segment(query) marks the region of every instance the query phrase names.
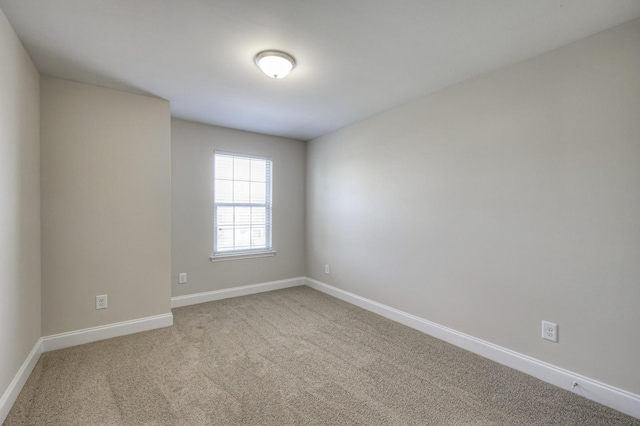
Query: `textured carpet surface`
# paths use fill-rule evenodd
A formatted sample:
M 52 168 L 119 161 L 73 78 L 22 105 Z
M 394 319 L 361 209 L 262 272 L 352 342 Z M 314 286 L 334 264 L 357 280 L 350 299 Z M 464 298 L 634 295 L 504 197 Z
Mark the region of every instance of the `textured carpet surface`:
M 98 342 L 43 354 L 6 420 L 4 425 L 350 425 L 567 424 L 575 425 L 640 424 L 638 420 L 351 305 L 303 286 L 289 289 L 174 309 L 173 327 Z

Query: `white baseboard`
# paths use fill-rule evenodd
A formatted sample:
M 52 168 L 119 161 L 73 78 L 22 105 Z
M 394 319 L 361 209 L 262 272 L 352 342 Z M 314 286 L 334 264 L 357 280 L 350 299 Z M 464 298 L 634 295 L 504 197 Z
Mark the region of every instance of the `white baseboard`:
M 230 298 L 248 295 L 287 288 L 305 285 L 305 277 L 297 277 L 295 278 L 261 283 L 230 288 L 212 291 L 173 297 L 171 299 L 171 307 L 175 308 L 202 303 Z
M 19 394 L 34 368 L 42 352 L 42 338 L 39 338 L 31 351 L 16 374 L 6 390 L 0 399 L 0 424 L 2 424 L 6 418 Z
M 173 325 L 173 313 L 167 313 L 138 319 L 115 323 L 58 334 L 46 336 L 42 338 L 42 351 L 46 352 L 78 345 L 126 335 L 149 330 L 171 326 Z
M 572 392 L 636 418 L 640 419 L 640 396 L 558 367 L 443 326 L 385 305 L 337 288 L 313 279 L 306 278 L 306 285 L 317 290 L 395 321 L 494 361 L 525 373 L 561 388 Z M 579 384 L 573 389 L 573 381 Z

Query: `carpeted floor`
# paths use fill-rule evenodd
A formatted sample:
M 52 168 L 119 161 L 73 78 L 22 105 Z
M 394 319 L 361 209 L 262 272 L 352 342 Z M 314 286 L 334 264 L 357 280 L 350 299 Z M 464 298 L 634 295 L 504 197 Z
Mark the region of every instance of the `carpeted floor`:
M 565 424 L 582 425 L 625 424 L 640 425 L 639 421 L 615 411 L 306 287 L 295 288 L 174 309 L 175 326 L 43 354 L 4 424 L 8 425 L 354 425 Z

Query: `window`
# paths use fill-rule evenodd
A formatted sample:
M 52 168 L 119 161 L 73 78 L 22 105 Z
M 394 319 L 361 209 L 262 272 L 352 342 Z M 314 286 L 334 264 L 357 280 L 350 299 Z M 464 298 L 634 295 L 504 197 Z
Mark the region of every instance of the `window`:
M 216 151 L 214 167 L 214 247 L 212 259 L 228 256 L 272 253 L 271 232 L 271 221 L 272 203 L 271 190 L 272 160 L 268 158 Z

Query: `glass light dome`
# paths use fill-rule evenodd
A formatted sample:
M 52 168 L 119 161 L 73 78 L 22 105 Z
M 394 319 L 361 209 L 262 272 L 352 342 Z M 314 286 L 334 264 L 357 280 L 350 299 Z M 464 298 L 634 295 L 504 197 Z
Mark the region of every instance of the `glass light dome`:
M 255 58 L 256 65 L 268 76 L 275 79 L 283 78 L 295 67 L 296 63 L 294 58 L 284 52 L 271 50 L 258 53 Z

